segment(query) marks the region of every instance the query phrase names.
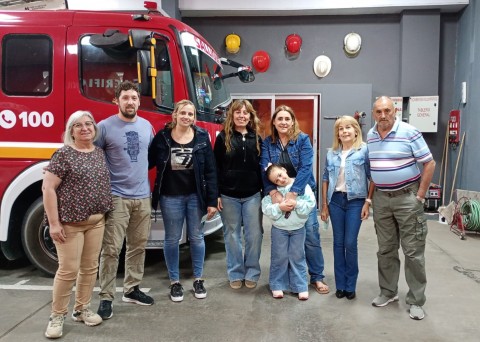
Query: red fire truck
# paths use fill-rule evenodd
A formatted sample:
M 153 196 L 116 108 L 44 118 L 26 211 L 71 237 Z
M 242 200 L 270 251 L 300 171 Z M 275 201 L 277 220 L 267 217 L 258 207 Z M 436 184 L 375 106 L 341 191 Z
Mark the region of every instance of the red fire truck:
M 6 11 L 0 6 L 1 75 L 0 104 L 0 248 L 6 258 L 12 260 L 26 255 L 35 266 L 52 275 L 57 269 L 57 259 L 54 245 L 48 234 L 48 227 L 42 227 L 43 210 L 41 186 L 44 168 L 53 152 L 61 146 L 61 137 L 68 115 L 81 109 L 90 110 L 99 121 L 117 112 L 117 107 L 113 102 L 115 85 L 124 80 L 139 82 L 142 94 L 139 115 L 149 120 L 157 131 L 170 121 L 175 101 L 187 98 L 194 102 L 198 110 L 198 125 L 208 130 L 213 141 L 220 128 L 221 117 L 230 101 L 230 96 L 222 80 L 227 77 L 238 76 L 242 82 L 250 82 L 254 78 L 250 68 L 219 57 L 212 46 L 193 29 L 179 21 L 162 15 L 156 11 L 156 3 L 144 2 L 149 11 L 134 12 L 78 11 L 72 10 Z M 164 236 L 161 216 L 152 218 L 152 230 L 148 248 L 162 248 Z M 218 217 L 206 226 L 206 234 L 222 226 Z M 224 74 L 222 64 L 236 67 L 235 72 Z

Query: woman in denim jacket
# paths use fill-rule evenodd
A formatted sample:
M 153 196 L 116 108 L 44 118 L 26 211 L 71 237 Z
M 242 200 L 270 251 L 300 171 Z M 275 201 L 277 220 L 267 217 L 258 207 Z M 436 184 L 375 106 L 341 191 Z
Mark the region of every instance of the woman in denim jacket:
M 368 185 L 370 177 L 370 171 L 367 148 L 366 144 L 362 140 L 362 133 L 358 122 L 352 116 L 342 116 L 335 122 L 334 131 L 333 146 L 327 153 L 322 186 L 322 202 L 321 219 L 326 222 L 330 214 L 333 229 L 334 259 L 334 266 L 336 289 L 336 297 L 341 298 L 345 297 L 350 300 L 356 297 L 356 284 L 358 276 L 358 254 L 357 245 L 361 221 L 368 218 L 374 186 L 373 182 Z
M 308 135 L 300 131 L 293 109 L 285 105 L 280 105 L 275 110 L 270 123 L 271 135 L 265 138 L 262 144 L 262 151 L 260 161 L 265 194 L 271 195 L 273 201 L 280 202 L 283 198 L 280 193 L 276 192 L 276 186 L 266 178 L 265 170 L 269 163 L 279 164 L 287 170 L 288 177 L 296 178 L 290 190 L 286 195 L 286 199 L 296 199 L 297 195 L 303 195 L 307 184 L 315 191 L 316 185 L 313 173 L 313 149 Z M 305 225 L 306 232 L 305 251 L 310 280 L 319 294 L 329 294 L 329 288 L 324 281 L 324 260 L 320 241 L 319 226 L 316 210 L 312 210 Z
M 186 221 L 188 239 L 190 244 L 190 248 L 194 278 L 193 291 L 196 298 L 204 298 L 208 295 L 202 279 L 205 253 L 205 244 L 201 220 L 203 215 L 207 214 L 207 219 L 212 218 L 217 211 L 217 180 L 215 160 L 208 132 L 199 127 L 195 126 L 196 110 L 193 103 L 188 100 L 182 100 L 177 103 L 172 114 L 172 122 L 156 134 L 149 149 L 149 168 L 156 166 L 157 170 L 155 184 L 152 193 L 152 206 L 155 211 L 159 202 L 162 213 L 165 229 L 165 235 L 164 254 L 171 284 L 170 289 L 171 301 L 178 302 L 183 300 L 183 289 L 179 277 L 179 241 L 182 235 L 184 221 Z

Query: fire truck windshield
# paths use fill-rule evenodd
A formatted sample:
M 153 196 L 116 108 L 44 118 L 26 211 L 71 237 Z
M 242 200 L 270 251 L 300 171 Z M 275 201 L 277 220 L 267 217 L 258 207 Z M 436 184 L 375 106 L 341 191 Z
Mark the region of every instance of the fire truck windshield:
M 226 88 L 221 77 L 222 66 L 219 58 L 215 51 L 204 41 L 188 32 L 183 32 L 181 36 L 185 51 L 188 68 L 188 73 L 190 77 L 192 90 L 196 103 L 197 109 L 200 115 L 213 115 L 217 116 L 223 114 L 223 109 L 228 105 L 231 100 L 230 95 Z

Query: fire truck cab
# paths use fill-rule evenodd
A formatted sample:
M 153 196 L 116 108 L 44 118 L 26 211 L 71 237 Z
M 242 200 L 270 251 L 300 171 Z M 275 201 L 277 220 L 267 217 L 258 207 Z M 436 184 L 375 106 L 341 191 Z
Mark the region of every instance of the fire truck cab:
M 49 236 L 47 227 L 42 226 L 44 213 L 41 188 L 43 170 L 54 151 L 62 146 L 62 136 L 68 116 L 78 110 L 90 110 L 98 122 L 119 111 L 113 102 L 115 86 L 124 79 L 140 83 L 141 93 L 140 116 L 150 121 L 157 131 L 170 121 L 174 103 L 182 99 L 189 99 L 196 104 L 198 125 L 208 130 L 213 141 L 218 133 L 225 108 L 231 101 L 222 79 L 234 75 L 244 82 L 253 81 L 253 74 L 250 68 L 239 65 L 237 71 L 224 76 L 222 63 L 228 65 L 196 31 L 179 21 L 162 15 L 155 10 L 136 12 L 122 12 L 59 10 L 40 10 L 6 11 L 0 6 L 0 183 L 0 245 L 2 253 L 11 261 L 26 255 L 35 266 L 49 274 L 54 274 L 57 267 L 55 246 Z M 157 217 L 152 217 L 152 229 L 147 248 L 162 248 L 164 236 L 160 212 Z M 221 228 L 221 219 L 217 217 L 205 226 L 206 234 Z M 187 242 L 184 233 L 181 242 Z

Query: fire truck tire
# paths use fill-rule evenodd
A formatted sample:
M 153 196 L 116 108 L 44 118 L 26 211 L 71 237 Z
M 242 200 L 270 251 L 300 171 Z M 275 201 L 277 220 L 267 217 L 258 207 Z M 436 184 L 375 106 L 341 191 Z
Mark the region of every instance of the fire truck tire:
M 49 275 L 54 275 L 58 267 L 58 260 L 54 243 L 50 237 L 48 227 L 43 227 L 44 210 L 42 198 L 38 198 L 28 209 L 24 218 L 22 226 L 22 242 L 25 253 L 32 264 L 42 271 Z

